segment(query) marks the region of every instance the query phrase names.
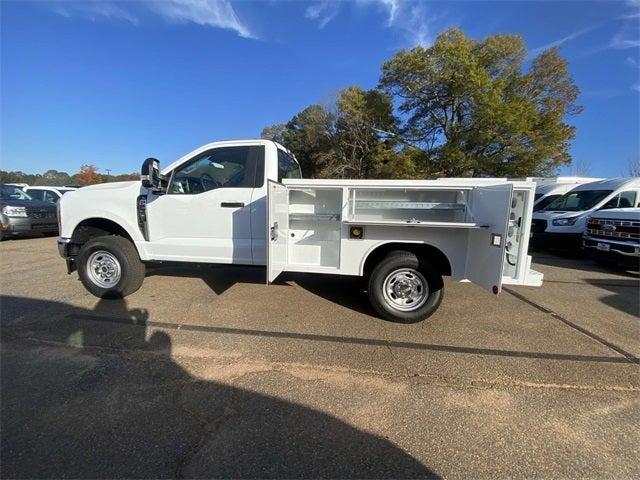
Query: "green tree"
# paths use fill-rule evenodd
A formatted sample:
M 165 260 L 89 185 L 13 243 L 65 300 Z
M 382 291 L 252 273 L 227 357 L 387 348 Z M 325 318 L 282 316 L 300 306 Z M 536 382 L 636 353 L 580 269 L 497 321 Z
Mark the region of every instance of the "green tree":
M 280 142 L 294 152 L 300 164 L 305 177 L 313 178 L 318 176 L 334 144 L 334 126 L 335 116 L 320 105 L 311 105 L 296 115 L 284 125 L 279 124 L 264 128 L 260 136 Z
M 371 178 L 379 177 L 381 173 L 394 170 L 389 166 L 397 161 L 396 142 L 392 136 L 381 135 L 381 131 L 393 133 L 396 129 L 396 125 L 391 98 L 385 93 L 378 90 L 364 90 L 359 87 L 353 86 L 340 91 L 334 105 L 330 107 L 311 105 L 296 115 L 287 124 L 278 124 L 265 128 L 261 136 L 281 142 L 295 153 L 306 177 Z M 395 171 L 400 174 L 407 171 L 406 167 Z
M 425 152 L 414 164 L 423 176 L 515 176 L 552 174 L 559 166 L 571 163 L 569 147 L 576 128 L 564 123 L 565 117 L 582 111 L 575 103 L 579 92 L 568 73 L 567 62 L 559 56 L 558 49 L 549 49 L 534 59 L 528 72 L 522 73 L 526 52 L 521 36 L 495 35 L 480 41 L 467 38 L 459 29 L 451 29 L 441 33 L 431 48 L 417 47 L 409 51 L 402 50 L 383 65 L 380 86 L 399 101 L 399 109 L 404 119 L 402 135 L 407 142 L 416 142 Z
M 356 86 L 352 86 L 340 91 L 336 103 L 336 109 L 333 148 L 323 164 L 322 176 L 329 177 L 352 178 L 374 178 L 379 176 L 379 172 L 389 163 L 393 163 L 396 158 L 395 141 L 393 136 L 385 138 L 385 133 L 382 138 L 380 132 L 389 132 L 393 134 L 396 129 L 396 120 L 393 114 L 393 105 L 390 97 L 383 92 L 376 90 L 370 90 L 366 91 Z

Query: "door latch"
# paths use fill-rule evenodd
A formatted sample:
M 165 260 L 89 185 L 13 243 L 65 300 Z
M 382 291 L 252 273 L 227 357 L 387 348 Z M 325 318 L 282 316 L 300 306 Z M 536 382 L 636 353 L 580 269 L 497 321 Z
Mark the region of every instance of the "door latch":
M 270 237 L 271 241 L 275 241 L 277 239 L 278 235 L 278 224 L 276 221 L 272 227 L 270 227 Z

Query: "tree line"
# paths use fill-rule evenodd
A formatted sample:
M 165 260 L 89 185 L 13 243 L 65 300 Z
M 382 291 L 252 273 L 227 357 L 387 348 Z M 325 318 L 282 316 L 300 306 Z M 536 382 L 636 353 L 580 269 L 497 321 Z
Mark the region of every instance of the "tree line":
M 382 65 L 379 85 L 370 91 L 354 85 L 339 91 L 334 101 L 308 106 L 285 123 L 269 126 L 263 129 L 261 136 L 281 143 L 294 152 L 306 177 L 373 178 L 399 178 L 416 179 L 446 176 L 552 176 L 560 167 L 571 163 L 570 142 L 575 138 L 575 127 L 565 122 L 568 117 L 580 113 L 582 108 L 576 103 L 579 91 L 569 74 L 567 61 L 561 57 L 557 48 L 548 49 L 532 59 L 526 71 L 527 51 L 520 35 L 494 35 L 480 41 L 469 38 L 459 29 L 449 29 L 440 34 L 432 46 L 400 51 Z
M 24 183 L 34 186 L 41 186 L 46 185 L 53 186 L 76 185 L 88 185 L 107 182 L 133 180 L 139 180 L 140 174 L 136 172 L 127 174 L 110 175 L 98 173 L 98 169 L 93 165 L 86 164 L 81 166 L 77 173 L 72 174 L 62 171 L 51 169 L 41 174 L 29 174 L 19 171 L 8 171 L 0 170 L 0 183 Z

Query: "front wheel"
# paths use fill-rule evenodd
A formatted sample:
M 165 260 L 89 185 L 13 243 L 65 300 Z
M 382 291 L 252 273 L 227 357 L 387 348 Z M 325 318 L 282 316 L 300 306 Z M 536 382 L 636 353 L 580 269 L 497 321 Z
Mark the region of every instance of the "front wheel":
M 415 254 L 405 251 L 395 251 L 386 256 L 375 268 L 371 274 L 368 285 L 368 293 L 371 304 L 382 317 L 395 322 L 404 323 L 415 323 L 426 319 L 437 310 L 443 298 L 444 288 L 442 277 L 438 271 L 427 262 L 418 258 Z
M 145 267 L 139 257 L 136 249 L 132 242 L 125 238 L 116 236 L 102 236 L 91 239 L 83 245 L 77 258 L 77 268 L 80 279 L 87 290 L 94 295 L 101 298 L 115 298 L 124 297 L 138 290 L 142 284 L 145 276 Z

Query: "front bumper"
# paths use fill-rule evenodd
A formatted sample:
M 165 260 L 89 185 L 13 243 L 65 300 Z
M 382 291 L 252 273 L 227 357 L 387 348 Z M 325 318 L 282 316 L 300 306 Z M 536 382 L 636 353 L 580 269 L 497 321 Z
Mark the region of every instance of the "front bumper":
M 598 238 L 585 235 L 583 238 L 583 248 L 587 251 L 594 257 L 604 259 L 614 260 L 623 264 L 630 264 L 637 267 L 640 260 L 640 244 L 632 242 L 627 242 L 615 240 Z M 608 250 L 600 249 L 598 244 L 608 246 Z
M 582 244 L 582 233 L 569 233 L 547 232 L 537 232 L 539 233 L 532 232 L 530 235 L 530 244 L 536 247 L 541 247 L 562 248 L 573 249 L 580 248 Z
M 58 251 L 61 257 L 65 259 L 66 264 L 67 268 L 67 273 L 69 274 L 76 270 L 75 257 L 77 253 L 77 247 L 74 248 L 70 238 L 58 237 L 57 241 Z
M 36 233 L 47 233 L 56 232 L 58 229 L 57 219 L 35 219 L 28 217 L 9 217 L 5 215 L 2 215 L 1 224 L 3 235 L 18 235 Z
M 71 238 L 58 237 L 57 241 L 58 251 L 61 257 L 66 259 L 70 256 L 69 253 L 69 247 L 71 242 Z

